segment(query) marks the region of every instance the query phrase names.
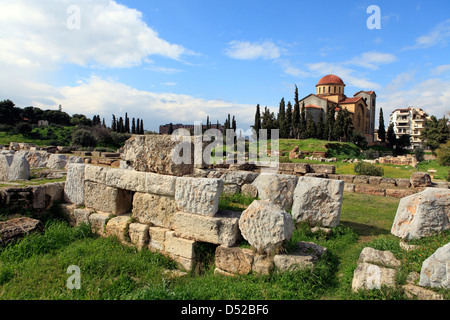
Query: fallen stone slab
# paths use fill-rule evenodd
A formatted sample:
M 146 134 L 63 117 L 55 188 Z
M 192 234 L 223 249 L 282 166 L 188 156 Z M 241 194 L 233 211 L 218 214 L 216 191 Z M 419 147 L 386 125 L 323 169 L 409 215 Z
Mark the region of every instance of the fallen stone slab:
M 243 275 L 250 274 L 252 270 L 252 266 L 254 258 L 254 253 L 249 249 L 245 249 L 236 247 L 230 248 L 231 247 L 217 246 L 215 253 L 215 266 L 219 269 L 229 273 Z
M 389 251 L 383 251 L 374 249 L 370 247 L 365 247 L 362 251 L 359 258 L 358 263 L 369 263 L 383 266 L 391 268 L 396 268 L 400 266 L 401 262 Z
M 89 217 L 89 222 L 91 227 L 91 231 L 101 236 L 105 236 L 105 231 L 106 225 L 111 216 L 110 215 L 109 213 L 99 212 L 98 212 L 91 214 Z
M 432 183 L 432 181 L 430 176 L 428 173 L 420 172 L 414 172 L 411 176 L 410 178 L 410 182 L 412 187 L 431 187 Z
M 402 287 L 406 296 L 410 299 L 423 300 L 444 300 L 443 294 L 439 294 L 431 290 L 418 286 L 411 284 L 406 284 L 408 285 L 403 285 Z
M 307 221 L 312 225 L 319 224 L 325 227 L 335 227 L 339 225 L 340 221 L 340 215 L 342 203 L 342 199 L 344 190 L 344 181 L 324 179 L 312 177 L 299 177 L 297 185 L 295 189 L 293 198 L 292 215 L 296 222 Z
M 396 279 L 397 270 L 389 268 L 382 267 L 374 264 L 366 263 L 359 263 L 356 268 L 354 272 L 354 276 L 352 282 L 352 290 L 357 291 L 363 289 L 371 290 L 374 289 L 380 289 L 384 286 L 389 287 L 396 287 L 395 277 Z
M 406 240 L 417 239 L 432 235 L 450 228 L 450 189 L 427 188 L 423 191 L 403 198 L 400 201 L 394 221 L 391 229 L 391 233 L 396 236 Z
M 327 248 L 321 246 L 311 242 L 299 242 L 296 246 L 295 250 L 287 254 L 278 254 L 274 256 L 274 262 L 275 266 L 279 272 L 293 271 L 306 268 L 312 268 L 315 264 L 323 255 L 327 253 Z
M 4 221 L 0 221 L 0 246 L 4 246 L 8 244 L 18 240 L 30 234 L 37 232 L 44 232 L 44 225 L 39 220 L 33 219 L 26 217 L 21 217 Z
M 67 172 L 66 182 L 64 188 L 64 198 L 67 202 L 76 204 L 77 205 L 84 205 L 84 194 L 85 172 L 85 165 L 83 164 L 74 163 L 68 165 Z

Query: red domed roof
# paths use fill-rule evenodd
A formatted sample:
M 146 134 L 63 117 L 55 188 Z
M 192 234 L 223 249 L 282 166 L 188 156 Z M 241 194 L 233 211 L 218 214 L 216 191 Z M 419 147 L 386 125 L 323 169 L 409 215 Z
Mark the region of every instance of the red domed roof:
M 345 85 L 342 79 L 336 75 L 330 74 L 325 76 L 321 79 L 320 79 L 317 85 L 323 85 L 332 84 Z

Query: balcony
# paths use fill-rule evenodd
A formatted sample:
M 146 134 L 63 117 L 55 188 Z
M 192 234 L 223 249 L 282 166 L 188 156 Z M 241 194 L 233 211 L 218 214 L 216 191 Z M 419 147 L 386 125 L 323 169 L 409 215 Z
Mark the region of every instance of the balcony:
M 397 122 L 396 125 L 398 127 L 408 127 L 409 129 L 409 123 L 405 122 L 407 123 L 403 122 Z

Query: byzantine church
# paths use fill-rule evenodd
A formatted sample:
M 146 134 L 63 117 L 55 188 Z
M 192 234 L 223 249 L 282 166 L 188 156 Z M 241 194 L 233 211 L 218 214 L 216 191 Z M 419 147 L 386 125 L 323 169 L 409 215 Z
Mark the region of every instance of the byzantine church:
M 324 112 L 323 117 L 325 118 L 327 107 L 334 107 L 337 112 L 339 107 L 348 109 L 352 118 L 354 130 L 362 132 L 366 137 L 367 141 L 370 142 L 374 140 L 375 124 L 376 96 L 375 91 L 360 91 L 354 94 L 353 97 L 346 97 L 344 90 L 346 85 L 341 78 L 333 74 L 329 74 L 320 79 L 316 86 L 316 94 L 311 94 L 300 100 L 300 106 L 304 105 L 307 115 L 312 114 L 313 119 L 317 123 L 321 112 Z

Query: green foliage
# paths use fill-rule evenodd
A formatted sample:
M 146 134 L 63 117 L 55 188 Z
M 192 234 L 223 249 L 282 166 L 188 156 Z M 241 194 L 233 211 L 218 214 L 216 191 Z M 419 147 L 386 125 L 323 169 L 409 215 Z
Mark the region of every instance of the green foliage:
M 355 173 L 359 175 L 378 176 L 382 176 L 384 175 L 384 171 L 383 167 L 375 165 L 370 163 L 364 162 L 358 162 L 354 167 L 354 169 Z
M 449 140 L 444 144 L 440 145 L 439 148 L 435 150 L 437 161 L 439 165 L 448 166 L 450 166 L 450 140 Z
M 415 156 L 417 161 L 420 162 L 424 161 L 424 149 L 421 147 L 416 147 L 414 150 L 414 154 Z
M 78 129 L 72 133 L 72 143 L 79 146 L 86 147 L 94 147 L 97 145 L 97 141 L 95 139 L 93 135 L 90 130 L 84 129 Z
M 368 143 L 363 133 L 359 131 L 356 131 L 355 133 L 354 131 L 351 137 L 351 142 L 352 142 L 356 145 L 361 148 L 363 148 L 367 147 Z
M 386 138 L 386 132 L 385 128 L 384 121 L 383 109 L 381 107 L 380 109 L 379 117 L 379 121 L 378 138 L 383 142 L 385 142 Z
M 435 116 L 431 116 L 430 119 L 426 120 L 424 125 L 425 129 L 421 132 L 421 139 L 423 139 L 429 147 L 433 150 L 437 149 L 440 145 L 446 143 L 446 141 L 450 139 L 450 129 L 449 120 L 445 117 L 438 120 Z

